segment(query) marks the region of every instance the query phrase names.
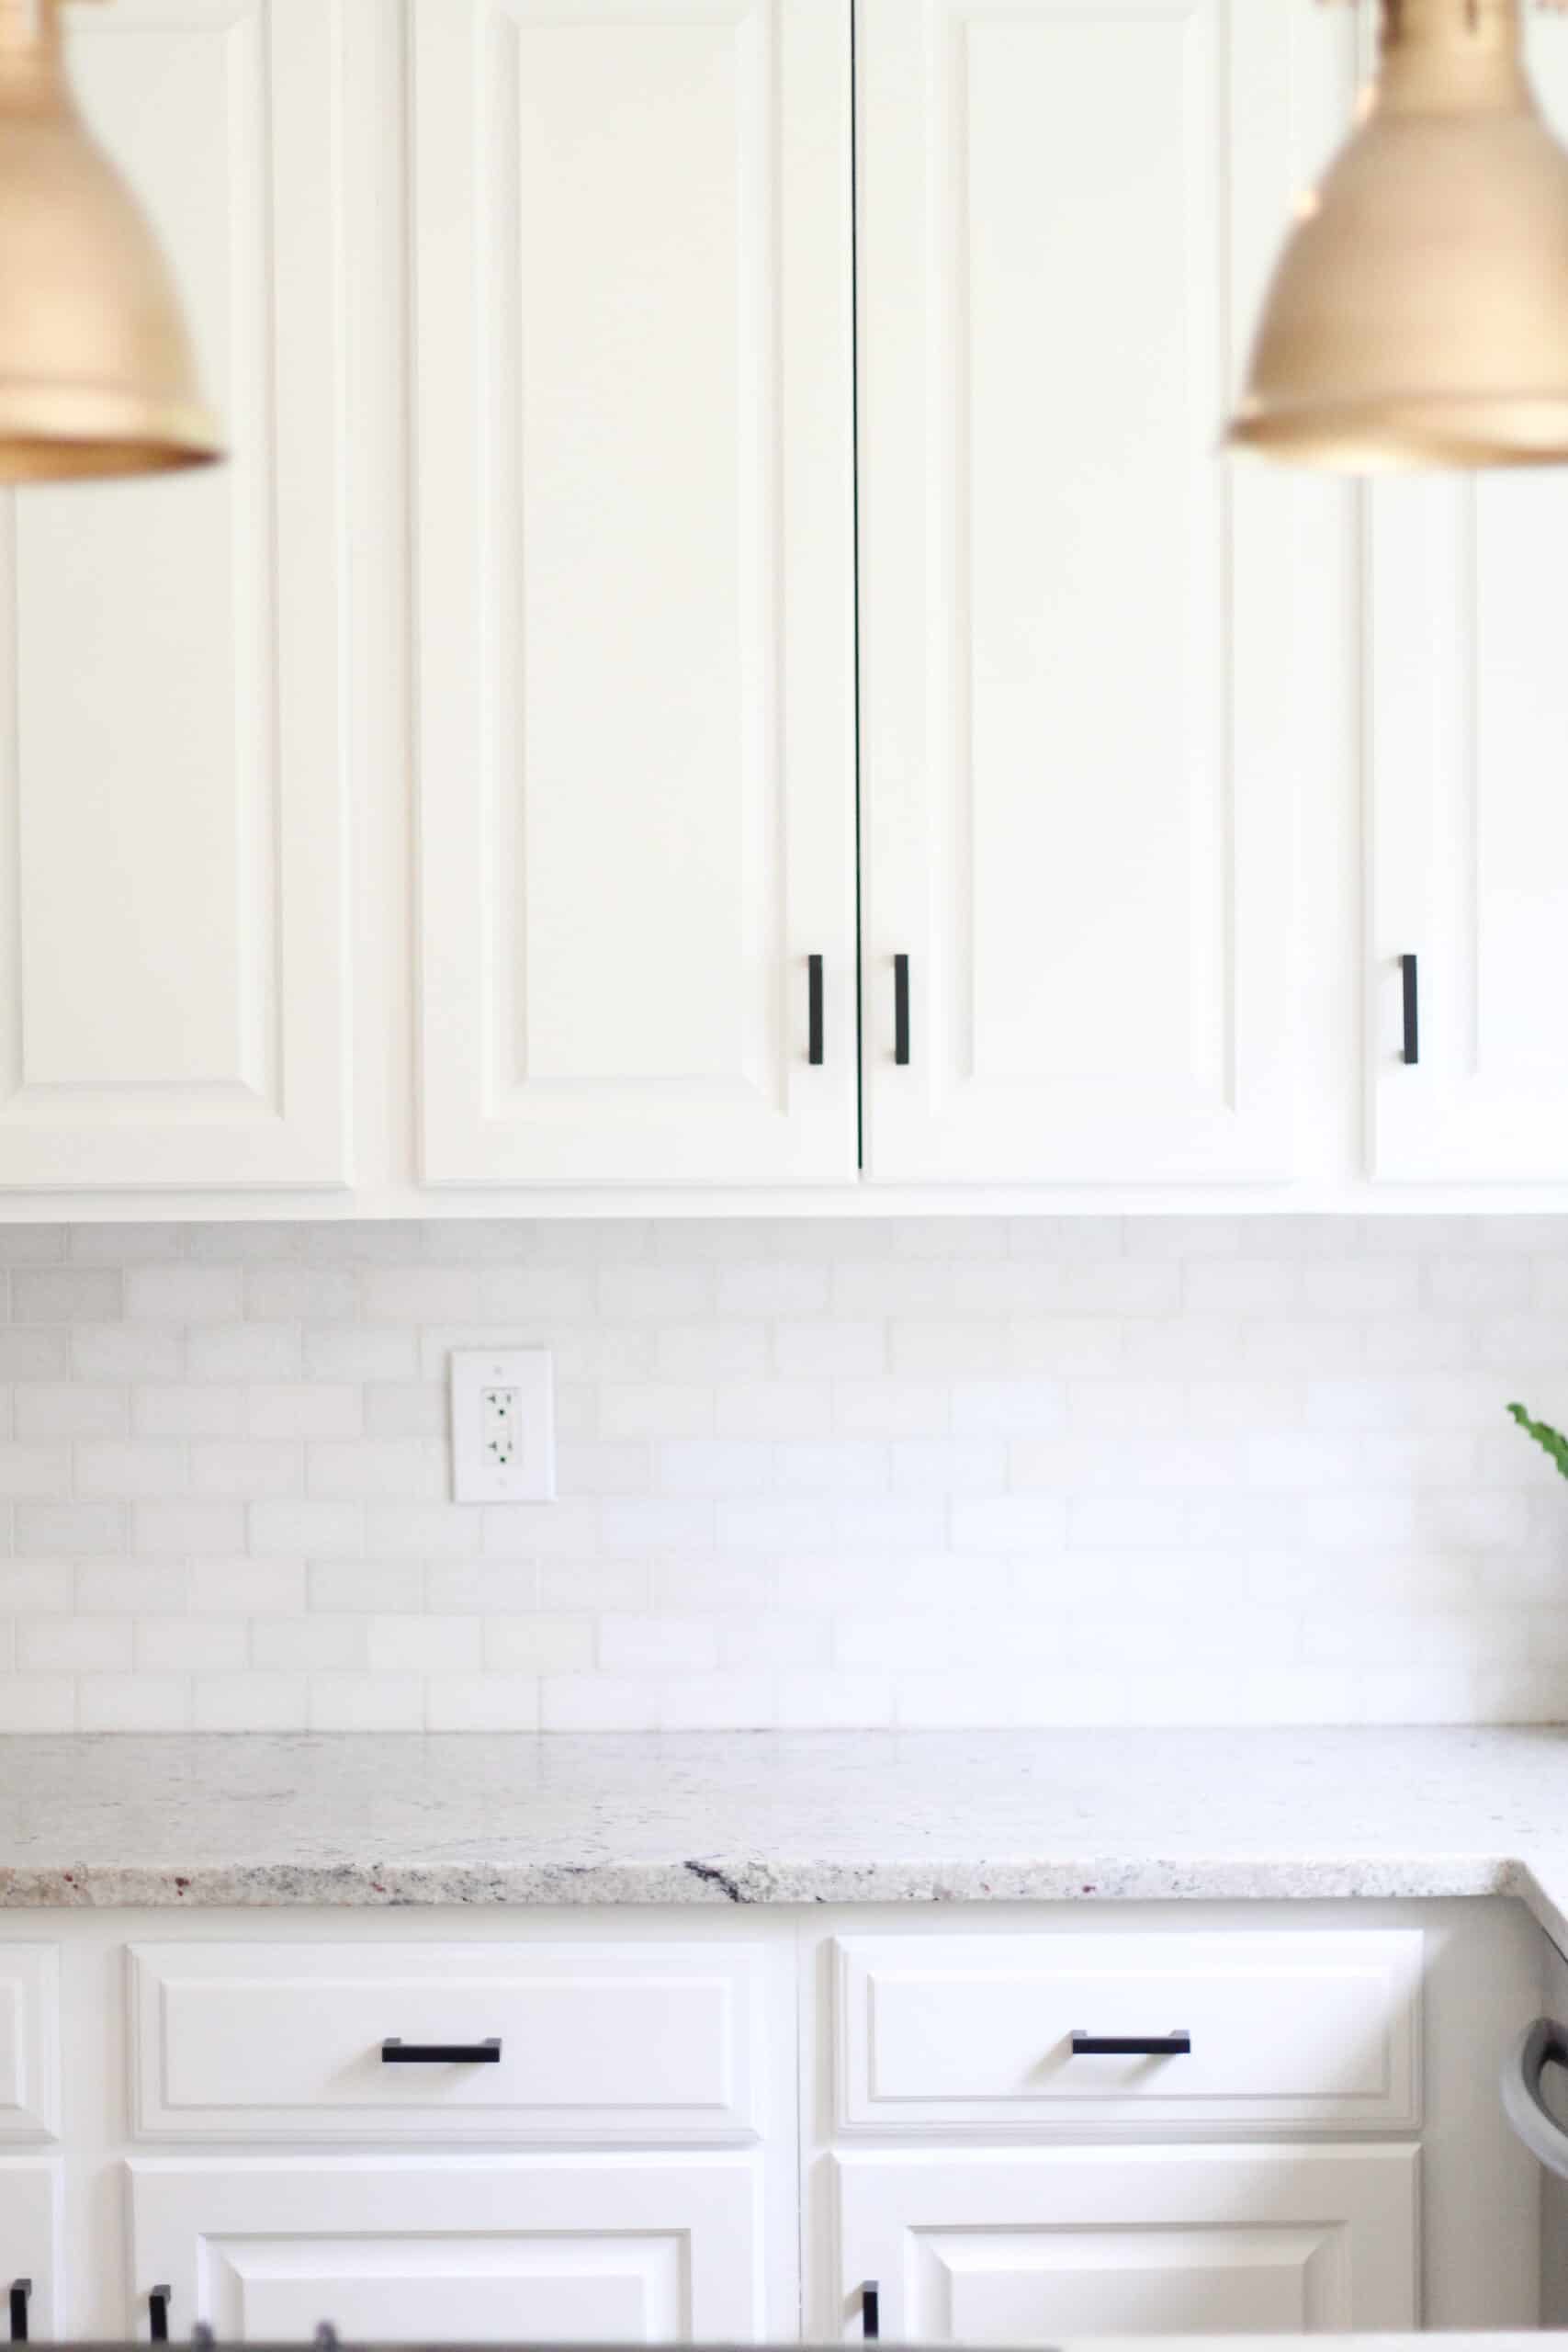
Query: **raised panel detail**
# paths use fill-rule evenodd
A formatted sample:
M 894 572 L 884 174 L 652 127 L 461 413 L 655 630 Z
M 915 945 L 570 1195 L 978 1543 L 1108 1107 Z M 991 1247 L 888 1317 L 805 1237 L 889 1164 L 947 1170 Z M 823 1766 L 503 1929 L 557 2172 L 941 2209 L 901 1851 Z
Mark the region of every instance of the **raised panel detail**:
M 286 2159 L 181 2164 L 151 2159 L 131 2163 L 132 2295 L 139 2306 L 152 2284 L 173 2287 L 171 2326 L 184 2337 L 197 2320 L 209 2322 L 223 2341 L 305 2341 L 326 2317 L 348 2341 L 508 2343 L 746 2341 L 757 2335 L 761 2297 L 758 2182 L 753 2159 L 735 2155 L 620 2157 L 594 2154 L 535 2162 L 501 2156 L 441 2162 L 366 2156 L 313 2165 Z
M 897 2342 L 1035 2346 L 1095 2335 L 1372 2332 L 1416 2325 L 1417 2148 L 1389 2144 L 1355 2148 L 1303 2146 L 1082 2148 L 996 2154 L 926 2151 L 834 2158 L 843 2291 L 872 2277 L 882 2286 L 884 2333 Z
M 30 2278 L 32 2290 L 28 2307 L 29 2339 L 41 2340 L 60 2333 L 62 2298 L 71 2292 L 63 2273 L 62 2256 L 62 2183 L 60 2164 L 48 2159 L 0 2158 L 0 2281 L 7 2290 L 16 2278 Z
M 1210 0 L 866 0 L 859 45 L 864 168 L 860 198 L 863 724 L 867 1165 L 874 1178 L 1060 1182 L 1265 1179 L 1289 1173 L 1288 1000 L 1294 760 L 1290 670 L 1292 483 L 1216 461 L 1215 442 L 1260 261 L 1251 224 L 1285 217 L 1292 145 L 1290 14 Z M 912 1048 L 903 1068 L 893 1057 L 892 964 L 909 955 Z
M 417 1 L 412 12 L 416 155 L 423 1174 L 437 1183 L 847 1178 L 854 1172 L 853 777 L 848 0 Z M 824 957 L 827 1057 L 807 1063 L 807 962 Z
M 0 1184 L 45 1188 L 335 1184 L 345 1177 L 344 777 L 338 0 L 119 0 L 111 10 L 70 11 L 73 66 L 87 114 L 145 200 L 169 249 L 231 454 L 224 466 L 164 480 L 28 489 L 6 501 L 0 521 Z
M 848 2130 L 1089 2136 L 1173 2126 L 1200 2134 L 1263 2127 L 1410 2131 L 1420 2121 L 1419 2007 L 1423 1939 L 1419 1930 L 1344 1932 L 846 1939 L 839 1945 L 837 2078 L 840 2121 Z M 1179 2029 L 1191 2044 L 1186 2054 L 1157 2057 L 1074 2053 L 1074 2032 L 1109 2038 L 1174 2034 Z
M 55 2139 L 61 2131 L 59 1955 L 57 1946 L 41 1943 L 0 1944 L 0 2140 L 19 2141 Z
M 270 1944 L 144 1944 L 132 1951 L 135 2126 L 140 2137 L 372 2140 L 691 2141 L 758 2136 L 761 1973 L 756 1953 L 696 1945 L 582 1946 L 552 1942 L 539 1945 L 307 1946 Z M 379 2054 L 386 2036 L 412 2044 L 502 2044 L 498 2064 L 387 2065 Z

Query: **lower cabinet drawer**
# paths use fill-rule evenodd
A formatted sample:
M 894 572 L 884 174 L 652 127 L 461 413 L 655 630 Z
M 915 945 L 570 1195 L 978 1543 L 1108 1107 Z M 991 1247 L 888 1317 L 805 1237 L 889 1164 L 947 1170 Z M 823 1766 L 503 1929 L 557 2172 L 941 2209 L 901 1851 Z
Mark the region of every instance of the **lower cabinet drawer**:
M 882 2335 L 897 2343 L 1036 2347 L 1096 2335 L 1275 2335 L 1409 2330 L 1417 2324 L 1417 2151 L 1413 2146 L 1331 2144 L 978 2151 L 850 2153 L 833 2159 L 840 2257 L 837 2301 L 814 2333 L 859 2335 L 866 2286 L 878 2292 Z
M 449 2140 L 657 2143 L 750 2139 L 761 2132 L 762 1981 L 758 1953 L 735 1946 L 459 1943 L 456 1945 L 149 1944 L 132 1949 L 133 2132 L 141 2139 Z
M 132 2160 L 130 2336 L 147 2335 L 150 2296 L 166 2289 L 169 2336 L 184 2342 L 197 2321 L 212 2325 L 220 2342 L 306 2346 L 324 2321 L 347 2343 L 669 2343 L 702 2338 L 743 2342 L 759 2334 L 761 2295 L 757 2158 L 745 2154 L 580 2154 L 547 2159 L 500 2156 L 424 2159 L 392 2154 L 316 2160 Z
M 1392 2131 L 1415 2128 L 1420 2114 L 1419 2010 L 1423 1937 L 1416 1930 L 853 1937 L 839 1943 L 836 2071 L 838 2126 L 845 2132 L 1096 2136 L 1179 2124 L 1187 2133 L 1262 2128 Z M 1118 2041 L 1177 2045 L 1165 2052 L 1093 2049 Z

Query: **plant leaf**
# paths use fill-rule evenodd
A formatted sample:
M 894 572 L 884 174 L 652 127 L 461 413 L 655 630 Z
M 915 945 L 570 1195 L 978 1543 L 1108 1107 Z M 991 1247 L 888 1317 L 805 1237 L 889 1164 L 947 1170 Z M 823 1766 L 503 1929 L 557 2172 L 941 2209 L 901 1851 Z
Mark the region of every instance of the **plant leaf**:
M 1550 1457 L 1562 1476 L 1568 1479 L 1568 1437 L 1549 1424 L 1532 1419 L 1523 1405 L 1513 1403 L 1506 1408 L 1517 1424 Z

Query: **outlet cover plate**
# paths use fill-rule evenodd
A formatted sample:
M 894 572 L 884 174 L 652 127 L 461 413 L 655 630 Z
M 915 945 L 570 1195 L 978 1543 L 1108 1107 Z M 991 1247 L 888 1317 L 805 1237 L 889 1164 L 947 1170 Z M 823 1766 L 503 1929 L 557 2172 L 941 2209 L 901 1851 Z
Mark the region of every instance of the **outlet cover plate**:
M 454 1498 L 458 1502 L 481 1504 L 542 1502 L 555 1498 L 555 1460 L 552 1359 L 548 1351 L 534 1350 L 456 1350 L 449 1358 Z M 500 1426 L 511 1430 L 511 1458 L 496 1459 L 495 1438 Z M 512 1391 L 516 1403 L 503 1414 L 497 1414 L 494 1394 Z

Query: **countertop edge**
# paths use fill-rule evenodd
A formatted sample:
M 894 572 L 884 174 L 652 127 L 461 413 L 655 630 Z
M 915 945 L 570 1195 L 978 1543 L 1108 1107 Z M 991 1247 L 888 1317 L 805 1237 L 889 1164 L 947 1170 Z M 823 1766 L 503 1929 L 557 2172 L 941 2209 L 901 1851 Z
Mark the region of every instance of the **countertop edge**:
M 693 1906 L 919 1905 L 1006 1902 L 1325 1900 L 1517 1896 L 1555 1939 L 1568 1943 L 1568 1872 L 1560 1904 L 1530 1860 L 1507 1855 L 1379 1855 L 998 1858 L 989 1861 L 929 1860 L 856 1863 L 714 1854 L 677 1861 L 494 1865 L 473 1861 L 302 1864 L 284 1860 L 171 1867 L 130 1862 L 0 1868 L 0 1909 L 288 1907 Z

